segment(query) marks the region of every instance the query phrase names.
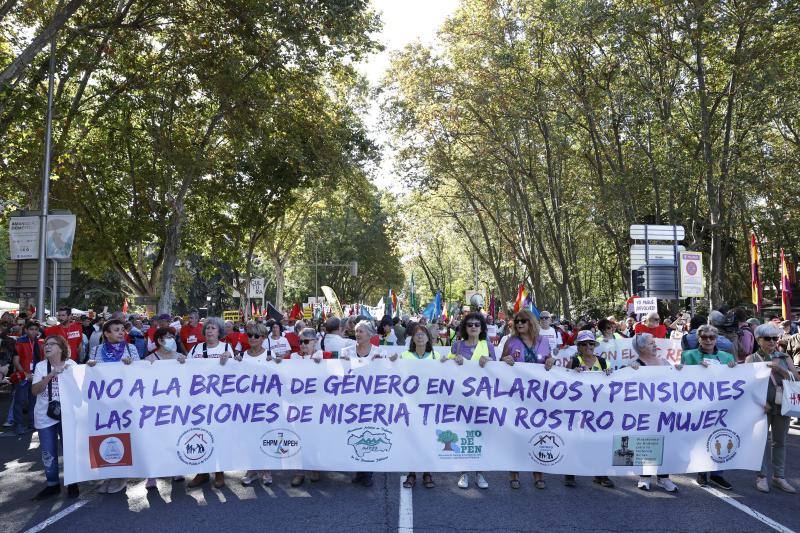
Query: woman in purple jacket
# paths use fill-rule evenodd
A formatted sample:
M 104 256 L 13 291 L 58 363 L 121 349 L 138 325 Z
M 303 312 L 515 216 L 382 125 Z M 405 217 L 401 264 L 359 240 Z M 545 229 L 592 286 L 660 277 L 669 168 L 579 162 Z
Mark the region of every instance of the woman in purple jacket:
M 548 339 L 539 335 L 539 327 L 538 322 L 529 310 L 520 310 L 513 319 L 513 329 L 508 340 L 505 344 L 501 358 L 502 361 L 510 365 L 517 363 L 533 363 L 544 364 L 551 354 Z M 541 489 L 546 488 L 542 472 L 533 472 L 534 484 L 536 488 Z M 509 472 L 511 489 L 520 489 L 519 472 L 513 471 Z

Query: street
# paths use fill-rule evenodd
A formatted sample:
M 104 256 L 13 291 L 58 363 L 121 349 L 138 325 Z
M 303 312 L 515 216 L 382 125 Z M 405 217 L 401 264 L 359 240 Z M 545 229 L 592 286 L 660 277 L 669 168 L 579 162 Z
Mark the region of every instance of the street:
M 679 487 L 678 494 L 669 494 L 655 487 L 649 493 L 636 489 L 636 478 L 615 478 L 616 488 L 608 489 L 592 483 L 591 478 L 578 478 L 577 488 L 564 487 L 560 476 L 546 476 L 547 489 L 535 490 L 530 475 L 521 474 L 522 488 L 511 490 L 506 472 L 488 472 L 489 490 L 479 490 L 474 484 L 473 474 L 469 490 L 458 489 L 456 473 L 434 475 L 435 489 L 424 489 L 420 477 L 414 490 L 401 489 L 402 474 L 376 474 L 373 488 L 350 484 L 350 473 L 323 473 L 321 481 L 290 488 L 291 472 L 275 472 L 272 487 L 244 487 L 238 482 L 244 472 L 227 473 L 227 486 L 219 491 L 210 487 L 187 489 L 184 483 L 159 479 L 158 490 L 146 491 L 143 480 L 130 480 L 126 492 L 108 495 L 96 493 L 97 482 L 81 484 L 81 497 L 74 501 L 60 496 L 42 503 L 30 500 L 45 485 L 37 433 L 30 433 L 22 438 L 6 437 L 0 439 L 0 457 L 3 469 L 0 478 L 0 531 L 79 531 L 83 533 L 138 530 L 199 532 L 224 530 L 235 531 L 276 530 L 284 532 L 318 531 L 335 532 L 542 531 L 718 531 L 723 532 L 800 531 L 800 496 L 773 490 L 768 495 L 755 491 L 753 472 L 732 471 L 725 474 L 734 487 L 730 492 L 697 487 L 691 474 L 671 476 Z M 787 480 L 800 487 L 800 427 L 790 429 Z M 0 412 L 8 411 L 8 394 L 0 395 Z

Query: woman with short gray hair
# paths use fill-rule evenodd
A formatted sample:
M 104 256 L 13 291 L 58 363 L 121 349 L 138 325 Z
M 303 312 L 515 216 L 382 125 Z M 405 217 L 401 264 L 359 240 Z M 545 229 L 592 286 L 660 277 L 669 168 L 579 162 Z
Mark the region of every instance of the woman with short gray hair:
M 771 437 L 766 443 L 761 468 L 756 480 L 756 489 L 762 492 L 769 492 L 769 485 L 767 481 L 768 462 L 771 462 L 773 474 L 772 485 L 787 493 L 795 493 L 796 489 L 785 479 L 786 439 L 789 428 L 790 418 L 781 414 L 781 399 L 783 380 L 792 378 L 800 380 L 800 374 L 789 356 L 777 349 L 779 339 L 783 334 L 782 329 L 768 323 L 756 327 L 755 335 L 759 350 L 747 357 L 744 363 L 766 362 L 771 369 L 770 382 L 769 380 L 765 409 Z

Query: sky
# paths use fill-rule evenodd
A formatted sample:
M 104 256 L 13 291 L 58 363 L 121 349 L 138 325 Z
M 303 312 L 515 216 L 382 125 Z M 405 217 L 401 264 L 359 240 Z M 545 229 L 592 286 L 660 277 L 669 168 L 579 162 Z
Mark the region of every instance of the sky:
M 448 16 L 455 12 L 459 0 L 372 0 L 373 7 L 381 16 L 383 30 L 375 37 L 387 47 L 382 53 L 374 54 L 365 62 L 360 65 L 359 69 L 367 78 L 374 87 L 378 84 L 389 65 L 391 53 L 401 49 L 409 43 L 418 40 L 427 45 L 433 44 L 438 29 Z M 388 137 L 379 130 L 379 111 L 377 103 L 373 103 L 366 121 L 373 137 L 381 146 L 383 160 L 375 175 L 375 184 L 397 193 L 402 192 L 403 187 L 392 173 L 393 162 L 391 152 L 386 143 Z

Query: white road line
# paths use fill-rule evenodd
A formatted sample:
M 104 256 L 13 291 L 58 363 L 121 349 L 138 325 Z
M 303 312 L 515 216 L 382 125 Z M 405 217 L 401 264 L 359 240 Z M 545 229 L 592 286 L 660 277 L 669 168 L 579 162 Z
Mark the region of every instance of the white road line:
M 412 489 L 407 489 L 403 488 L 403 475 L 400 479 L 399 516 L 398 527 L 398 533 L 413 533 L 413 510 Z
M 37 533 L 61 519 L 84 506 L 91 500 L 87 499 L 81 499 L 75 503 L 33 527 L 27 530 L 25 533 Z
M 747 514 L 765 524 L 777 531 L 784 533 L 795 533 L 794 531 L 788 528 L 755 510 L 743 504 L 734 498 L 727 494 L 711 487 L 701 487 L 702 489 L 715 496 L 732 506 Z

